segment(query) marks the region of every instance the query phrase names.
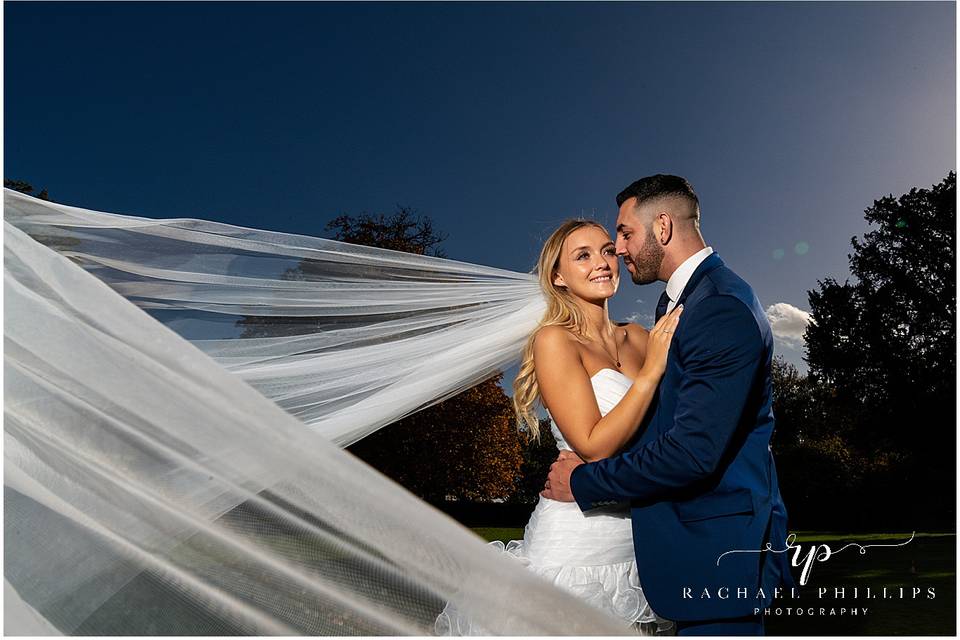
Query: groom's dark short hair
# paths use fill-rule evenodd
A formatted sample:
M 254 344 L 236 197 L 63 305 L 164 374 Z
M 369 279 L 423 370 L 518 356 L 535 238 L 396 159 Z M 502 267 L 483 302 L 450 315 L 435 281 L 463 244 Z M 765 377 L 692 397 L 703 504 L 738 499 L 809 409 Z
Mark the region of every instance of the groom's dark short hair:
M 648 201 L 664 197 L 682 197 L 690 202 L 695 219 L 699 217 L 699 200 L 690 183 L 684 177 L 666 174 L 657 174 L 639 179 L 628 186 L 617 195 L 616 201 L 619 208 L 628 199 L 635 197 L 637 206 Z

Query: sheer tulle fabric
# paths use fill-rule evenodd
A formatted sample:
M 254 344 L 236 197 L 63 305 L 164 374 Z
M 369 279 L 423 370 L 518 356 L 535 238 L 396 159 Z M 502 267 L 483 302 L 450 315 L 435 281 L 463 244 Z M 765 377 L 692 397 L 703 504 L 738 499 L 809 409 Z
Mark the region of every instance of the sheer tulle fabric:
M 503 365 L 521 336 L 486 337 L 482 348 L 472 352 L 467 339 L 499 310 L 518 319 L 537 316 L 536 305 L 516 293 L 531 286 L 526 276 L 453 265 L 445 272 L 440 261 L 359 250 L 347 258 L 338 243 L 307 248 L 311 241 L 188 221 L 158 222 L 125 219 L 34 202 L 8 192 L 5 231 L 5 629 L 6 633 L 147 634 L 428 634 L 447 601 L 499 634 L 615 634 L 624 631 L 616 622 L 492 551 L 475 536 L 347 454 L 332 442 L 348 442 L 405 413 L 470 384 L 486 369 Z M 326 319 L 325 302 L 307 282 L 280 278 L 290 261 L 307 257 L 333 265 L 387 263 L 397 283 L 352 304 L 345 334 L 308 344 L 310 332 L 243 339 L 226 336 L 189 343 L 122 297 L 154 311 L 187 308 L 234 316 L 297 309 Z M 380 356 L 368 352 L 363 366 L 331 357 L 322 368 L 311 366 L 312 354 L 363 354 L 373 343 L 407 352 L 414 362 L 394 362 L 389 380 L 373 370 Z M 420 311 L 399 296 L 406 283 L 423 292 Z M 265 394 L 310 418 L 312 429 L 247 384 L 250 379 Z M 262 269 L 258 277 L 235 272 L 234 261 Z M 262 250 L 268 245 L 282 257 L 268 270 Z M 371 329 L 370 316 L 390 327 L 386 337 Z M 332 292 L 338 280 L 308 281 Z M 61 251 L 68 259 L 41 245 L 24 231 Z M 302 374 L 315 379 L 306 387 L 295 380 Z
M 5 219 L 40 242 L 57 250 L 194 344 L 199 349 L 326 438 L 344 447 L 409 413 L 445 399 L 484 380 L 513 361 L 546 307 L 534 276 L 432 257 L 378 249 L 311 237 L 248 229 L 207 221 L 184 219 L 156 220 L 115 215 L 47 202 L 5 189 Z

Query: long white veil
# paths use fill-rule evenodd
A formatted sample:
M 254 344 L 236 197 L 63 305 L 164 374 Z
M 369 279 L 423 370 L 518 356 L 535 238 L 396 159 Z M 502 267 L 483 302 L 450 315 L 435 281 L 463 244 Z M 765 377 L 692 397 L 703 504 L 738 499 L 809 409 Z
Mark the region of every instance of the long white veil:
M 482 381 L 516 357 L 520 346 L 543 313 L 544 304 L 533 276 L 493 268 L 303 236 L 247 229 L 213 222 L 185 219 L 159 220 L 114 215 L 51 203 L 6 189 L 5 220 L 84 267 L 129 300 L 149 312 L 327 439 L 345 446 L 408 413 L 451 396 Z
M 392 420 L 474 384 L 513 359 L 544 305 L 529 275 L 291 235 L 255 231 L 195 220 L 151 220 L 111 215 L 49 203 L 5 191 L 5 631 L 9 634 L 126 634 L 430 634 L 446 601 L 496 634 L 617 634 L 622 625 L 554 588 L 486 547 L 477 537 L 335 446 L 353 442 Z

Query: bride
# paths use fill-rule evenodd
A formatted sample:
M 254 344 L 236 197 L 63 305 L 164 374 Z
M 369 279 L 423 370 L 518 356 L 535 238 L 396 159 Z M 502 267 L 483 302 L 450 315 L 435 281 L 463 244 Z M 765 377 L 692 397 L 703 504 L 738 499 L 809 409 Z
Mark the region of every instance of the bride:
M 539 438 L 539 422 L 533 408 L 539 398 L 552 417 L 551 430 L 559 449 L 572 451 L 588 462 L 608 457 L 622 450 L 636 434 L 652 402 L 665 366 L 670 342 L 683 306 L 664 316 L 650 332 L 636 324 L 614 324 L 608 316 L 608 301 L 618 289 L 619 266 L 613 243 L 603 226 L 591 221 L 571 220 L 561 225 L 545 242 L 538 261 L 539 284 L 547 300 L 547 310 L 524 349 L 513 397 L 515 411 L 532 435 Z M 672 624 L 656 616 L 648 605 L 639 584 L 629 514 L 623 505 L 594 510 L 585 515 L 575 503 L 564 503 L 541 497 L 525 529 L 523 540 L 508 543 L 504 550 L 524 562 L 531 570 L 596 607 L 607 611 L 644 634 L 664 633 Z M 437 620 L 437 632 L 452 635 L 483 633 L 483 629 L 449 605 Z

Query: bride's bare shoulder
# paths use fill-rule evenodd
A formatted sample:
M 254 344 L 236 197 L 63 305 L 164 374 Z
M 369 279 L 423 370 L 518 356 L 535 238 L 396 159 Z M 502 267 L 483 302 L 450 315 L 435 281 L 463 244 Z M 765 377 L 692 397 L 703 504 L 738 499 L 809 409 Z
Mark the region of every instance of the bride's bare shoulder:
M 534 341 L 535 349 L 545 349 L 549 350 L 558 349 L 564 349 L 574 345 L 577 341 L 573 333 L 561 326 L 555 325 L 547 325 L 539 328 L 534 335 Z
M 578 343 L 576 337 L 568 330 L 560 326 L 552 325 L 541 327 L 534 335 L 533 351 L 535 362 L 543 364 L 548 361 L 579 359 Z

